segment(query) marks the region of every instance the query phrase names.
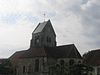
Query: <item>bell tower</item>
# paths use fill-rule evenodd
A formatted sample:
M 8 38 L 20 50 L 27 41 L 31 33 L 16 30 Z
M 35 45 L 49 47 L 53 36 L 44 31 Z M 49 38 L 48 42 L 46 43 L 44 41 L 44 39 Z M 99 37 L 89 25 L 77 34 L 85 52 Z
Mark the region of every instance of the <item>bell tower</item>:
M 56 35 L 53 28 L 50 20 L 46 21 L 43 22 L 38 24 L 38 25 L 35 29 L 32 34 L 31 44 L 30 46 L 31 48 L 34 47 L 32 48 L 36 47 L 34 48 L 41 47 L 52 47 L 56 46 Z

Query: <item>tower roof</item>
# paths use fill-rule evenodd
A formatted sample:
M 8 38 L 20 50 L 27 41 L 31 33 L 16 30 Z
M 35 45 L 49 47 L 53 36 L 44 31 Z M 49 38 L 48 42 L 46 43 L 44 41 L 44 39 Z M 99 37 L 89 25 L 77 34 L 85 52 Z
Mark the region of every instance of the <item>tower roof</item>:
M 47 23 L 51 21 L 49 19 L 48 21 L 44 21 L 44 22 L 38 24 L 38 25 L 33 32 L 34 33 L 38 33 L 42 31 L 47 24 Z

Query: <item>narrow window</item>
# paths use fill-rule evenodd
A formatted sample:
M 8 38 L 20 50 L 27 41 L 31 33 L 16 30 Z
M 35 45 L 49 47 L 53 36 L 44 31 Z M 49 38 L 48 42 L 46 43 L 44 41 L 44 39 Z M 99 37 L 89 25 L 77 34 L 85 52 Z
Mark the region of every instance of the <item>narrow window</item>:
M 60 65 L 64 65 L 65 61 L 64 63 L 64 60 L 60 60 Z
M 47 42 L 49 42 L 49 39 L 47 35 Z
M 78 61 L 78 64 L 81 64 L 81 61 Z
M 51 38 L 47 36 L 47 42 L 50 43 L 51 43 Z
M 74 60 L 72 58 L 69 62 L 69 65 L 73 65 L 74 64 Z
M 28 73 L 32 73 L 33 72 L 32 65 L 29 65 L 28 69 Z
M 23 66 L 23 73 L 25 73 L 25 66 Z
M 35 66 L 34 71 L 37 72 L 39 71 L 39 59 L 36 59 L 35 62 Z
M 37 45 L 38 45 L 39 41 L 39 36 L 37 36 L 36 35 L 34 44 Z
M 100 75 L 100 68 L 97 68 L 97 75 Z

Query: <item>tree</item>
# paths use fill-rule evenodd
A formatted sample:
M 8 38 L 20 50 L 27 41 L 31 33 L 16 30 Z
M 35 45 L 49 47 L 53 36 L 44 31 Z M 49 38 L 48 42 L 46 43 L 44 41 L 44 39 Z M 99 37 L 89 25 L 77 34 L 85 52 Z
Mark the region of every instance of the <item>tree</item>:
M 10 75 L 14 72 L 13 71 L 11 67 L 11 64 L 9 60 L 7 60 L 1 64 L 0 65 L 0 74 L 6 75 L 10 74 Z
M 50 75 L 88 75 L 90 74 L 88 73 L 93 71 L 93 69 L 91 66 L 81 63 L 75 64 L 75 63 L 71 61 L 69 65 L 63 61 L 60 62 L 60 63 L 53 65 L 50 67 Z
M 62 60 L 61 59 L 60 63 L 53 65 L 49 68 L 50 74 L 51 75 L 68 75 L 68 68 L 66 63 Z
M 73 67 L 73 75 L 88 75 L 90 71 L 91 73 L 93 71 L 93 68 L 90 66 L 85 64 L 75 64 Z

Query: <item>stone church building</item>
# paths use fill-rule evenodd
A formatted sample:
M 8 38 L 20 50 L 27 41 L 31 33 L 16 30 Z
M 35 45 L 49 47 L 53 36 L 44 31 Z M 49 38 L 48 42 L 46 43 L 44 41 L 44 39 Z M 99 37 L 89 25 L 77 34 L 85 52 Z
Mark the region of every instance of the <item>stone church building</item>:
M 57 46 L 56 43 L 57 45 L 56 38 L 56 34 L 54 30 L 50 20 L 37 24 L 39 25 L 35 28 L 35 29 L 32 34 L 32 40 L 31 38 L 30 48 L 28 50 L 18 51 L 16 52 L 9 58 L 12 64 L 12 66 L 16 75 L 49 75 L 50 71 L 50 66 L 51 66 L 62 61 L 62 60 L 68 64 L 69 64 L 71 63 L 69 62 L 73 60 L 74 64 L 79 63 L 83 62 L 82 61 L 82 58 L 80 54 L 74 44 L 65 45 Z

